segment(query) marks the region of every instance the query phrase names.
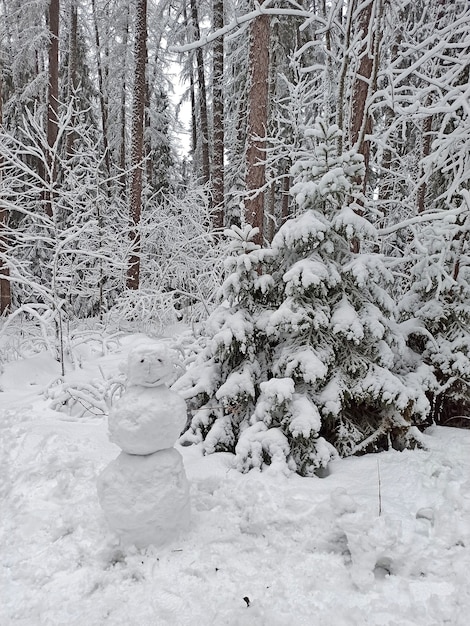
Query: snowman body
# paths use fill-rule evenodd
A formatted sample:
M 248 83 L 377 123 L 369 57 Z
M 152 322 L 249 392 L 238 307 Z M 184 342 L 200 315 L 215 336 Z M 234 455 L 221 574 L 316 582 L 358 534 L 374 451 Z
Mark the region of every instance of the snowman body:
M 188 527 L 190 518 L 189 487 L 180 453 L 173 448 L 186 422 L 186 403 L 178 394 L 166 388 L 175 374 L 174 359 L 167 349 L 157 346 L 135 348 L 130 354 L 127 367 L 127 388 L 109 414 L 109 436 L 122 450 L 121 454 L 105 468 L 98 478 L 97 485 L 98 497 L 109 525 L 117 533 L 124 544 L 133 544 L 140 548 L 150 544 L 159 545 L 172 540 Z
M 159 450 L 173 447 L 184 427 L 186 422 L 186 403 L 177 393 L 170 390 L 164 385 L 156 387 L 143 387 L 134 384 L 126 390 L 110 413 L 108 424 L 109 436 L 110 440 L 121 448 L 125 453 L 136 455 L 146 455 L 151 454 Z
M 120 537 L 123 544 L 135 544 L 139 549 L 150 544 L 159 545 L 166 543 L 175 538 L 188 527 L 190 511 L 189 502 L 189 487 L 180 453 L 172 447 L 147 455 L 131 455 L 123 452 L 105 468 L 98 480 L 98 495 L 108 523 Z

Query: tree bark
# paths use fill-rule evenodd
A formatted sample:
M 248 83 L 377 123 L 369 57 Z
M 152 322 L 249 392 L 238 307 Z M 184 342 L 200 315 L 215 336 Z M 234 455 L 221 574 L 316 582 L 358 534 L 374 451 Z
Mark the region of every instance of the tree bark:
M 202 169 L 202 183 L 205 184 L 209 182 L 210 178 L 209 136 L 208 127 L 207 97 L 206 92 L 203 55 L 202 48 L 198 47 L 196 51 L 196 58 L 198 82 L 199 107 L 200 119 L 201 141 Z M 200 39 L 200 32 L 197 8 L 196 0 L 191 0 L 191 12 L 194 31 L 196 40 Z
M 9 269 L 6 261 L 2 260 L 1 255 L 6 253 L 7 247 L 7 238 L 6 231 L 8 223 L 8 211 L 0 203 L 0 315 L 9 312 L 11 305 L 11 287 L 9 277 Z
M 214 227 L 220 229 L 224 227 L 224 97 L 223 90 L 224 68 L 224 37 L 220 36 L 214 43 L 213 52 L 213 154 L 212 171 L 213 205 L 215 210 L 214 219 Z M 223 0 L 213 0 L 213 27 L 214 31 L 223 28 L 224 22 L 224 4 Z
M 421 162 L 425 161 L 431 152 L 433 117 L 431 114 L 425 118 L 422 124 L 422 147 Z M 417 190 L 417 209 L 418 213 L 424 212 L 426 208 L 426 201 L 427 185 L 424 179 Z M 439 24 L 444 15 L 445 0 L 438 0 L 437 4 L 436 29 L 438 31 Z M 426 102 L 426 106 L 430 106 L 432 103 L 432 97 L 429 95 Z M 424 178 L 425 174 L 422 164 L 421 167 L 421 177 Z
M 77 30 L 78 26 L 77 19 L 77 11 L 76 0 L 71 0 L 70 8 L 69 31 L 68 70 L 68 79 L 67 91 L 69 102 L 74 98 L 78 84 L 77 77 L 77 57 L 78 53 L 77 46 Z M 76 139 L 76 134 L 73 129 L 67 133 L 66 142 L 66 153 L 68 157 L 72 156 L 74 149 L 74 143 Z
M 347 3 L 346 22 L 344 29 L 345 33 L 344 38 L 344 45 L 343 55 L 340 72 L 339 71 L 336 113 L 336 123 L 342 132 L 344 129 L 344 112 L 346 108 L 345 102 L 346 84 L 346 78 L 350 63 L 350 55 L 353 7 L 353 0 Z M 337 144 L 338 154 L 343 153 L 343 133 L 340 133 Z
M 359 65 L 355 78 L 352 97 L 352 107 L 350 127 L 350 144 L 356 147 L 358 153 L 363 155 L 364 163 L 364 177 L 356 181 L 361 185 L 363 193 L 365 193 L 368 177 L 370 158 L 370 140 L 366 139 L 366 135 L 370 135 L 372 131 L 372 119 L 367 110 L 367 101 L 372 85 L 374 66 L 374 53 L 377 34 L 371 30 L 371 25 L 375 0 L 369 0 L 368 4 L 362 9 L 357 19 L 360 42 Z M 351 250 L 358 254 L 360 246 L 358 238 L 354 238 L 351 243 Z M 362 202 L 358 199 L 357 203 L 362 206 Z M 357 213 L 361 213 L 362 209 L 357 209 Z
M 11 307 L 11 287 L 9 279 L 9 269 L 7 263 L 2 257 L 7 251 L 7 236 L 6 232 L 8 224 L 8 220 L 9 214 L 7 209 L 3 207 L 0 199 L 0 315 L 8 313 Z M 3 128 L 3 90 L 2 75 L 0 71 L 0 128 Z M 1 181 L 3 164 L 0 158 L 0 179 Z
M 122 70 L 121 98 L 120 101 L 120 137 L 119 160 L 119 167 L 121 171 L 119 182 L 121 187 L 120 191 L 123 198 L 125 195 L 127 183 L 126 176 L 126 123 L 127 91 L 126 78 L 127 74 L 126 61 L 127 56 L 124 56 L 124 62 Z M 127 50 L 129 31 L 129 7 L 127 7 L 125 23 L 123 33 L 123 43 L 122 47 L 123 51 Z
M 283 181 L 282 198 L 281 211 L 281 224 L 282 224 L 289 219 L 290 213 L 290 190 L 291 184 L 290 167 L 290 162 L 286 162 L 285 169 Z
M 196 107 L 195 88 L 192 57 L 190 52 L 189 59 L 190 69 L 189 73 L 190 87 L 191 119 L 191 151 L 194 156 L 197 146 L 197 118 Z M 187 12 L 186 2 L 183 2 L 183 16 L 186 29 L 188 43 L 191 41 L 190 28 Z
M 245 201 L 245 221 L 260 230 L 254 241 L 262 246 L 263 241 L 264 221 L 264 194 L 261 190 L 265 183 L 266 141 L 269 83 L 269 60 L 270 26 L 269 16 L 263 15 L 254 20 L 251 27 L 251 37 L 249 58 L 250 78 L 248 125 L 248 144 L 246 154 L 246 179 L 247 197 Z
M 350 139 L 352 145 L 356 145 L 359 153 L 363 155 L 366 174 L 363 183 L 363 187 L 365 187 L 370 159 L 370 141 L 365 139 L 365 135 L 370 134 L 372 130 L 372 120 L 366 109 L 368 96 L 370 89 L 370 83 L 372 78 L 374 65 L 373 50 L 375 37 L 368 38 L 368 34 L 372 17 L 372 11 L 375 0 L 370 0 L 369 2 L 360 13 L 358 20 L 358 24 L 359 34 L 361 42 L 359 67 L 356 74 L 353 90 L 352 103 L 352 112 L 350 130 Z
M 194 156 L 197 148 L 197 113 L 195 91 L 195 85 L 193 71 L 192 62 L 191 58 L 190 79 L 190 91 L 191 113 L 191 151 Z
M 47 135 L 48 149 L 47 160 L 50 173 L 50 178 L 47 182 L 49 187 L 45 195 L 45 210 L 48 217 L 53 218 L 53 193 L 52 188 L 57 177 L 57 173 L 52 152 L 57 139 L 58 131 L 58 102 L 59 82 L 58 78 L 59 56 L 59 17 L 60 5 L 59 0 L 50 0 L 48 18 L 50 35 L 50 39 L 48 55 L 48 97 L 47 120 Z
M 144 114 L 146 95 L 147 25 L 147 0 L 137 0 L 136 9 L 135 56 L 135 72 L 133 94 L 132 129 L 131 161 L 132 169 L 130 208 L 130 229 L 129 233 L 131 244 L 131 249 L 127 277 L 127 288 L 132 289 L 139 289 L 140 267 L 140 235 L 139 231 L 140 225 L 142 201 L 142 184 L 143 168 L 142 164 L 144 137 Z
M 433 116 L 429 116 L 424 119 L 422 126 L 422 150 L 421 159 L 424 160 L 430 155 L 431 144 L 432 128 Z M 426 182 L 423 181 L 418 188 L 417 199 L 417 207 L 418 213 L 424 212 L 426 207 L 425 204 L 426 193 L 427 187 Z M 430 105 L 430 98 L 426 104 Z M 422 176 L 424 174 L 422 167 L 421 169 Z
M 92 0 L 92 7 L 94 26 L 94 31 L 96 51 L 96 56 L 98 83 L 100 108 L 102 131 L 102 138 L 104 154 L 104 160 L 108 177 L 111 173 L 108 134 L 108 105 L 105 94 L 104 75 L 101 53 L 101 45 L 96 7 L 96 1 Z

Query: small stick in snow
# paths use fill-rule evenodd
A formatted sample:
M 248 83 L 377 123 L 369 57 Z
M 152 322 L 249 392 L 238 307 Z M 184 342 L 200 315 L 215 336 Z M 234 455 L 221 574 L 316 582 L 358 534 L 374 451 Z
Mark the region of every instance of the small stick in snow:
M 380 468 L 379 461 L 377 458 L 377 464 L 378 484 L 378 516 L 380 517 L 382 512 L 382 508 L 381 487 L 381 483 Z

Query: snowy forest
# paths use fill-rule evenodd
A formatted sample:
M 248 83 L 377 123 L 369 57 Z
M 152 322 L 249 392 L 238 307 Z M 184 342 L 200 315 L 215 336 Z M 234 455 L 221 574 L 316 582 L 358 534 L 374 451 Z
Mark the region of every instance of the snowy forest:
M 460 421 L 470 410 L 470 337 L 469 232 L 470 224 L 469 13 L 468 2 L 416 2 L 377 0 L 361 2 L 188 2 L 10 1 L 2 4 L 0 278 L 3 333 L 37 333 L 65 367 L 73 333 L 85 322 L 154 332 L 175 321 L 204 325 L 205 347 L 186 378 L 186 394 L 195 417 L 188 426 L 192 440 L 205 439 L 207 451 L 241 449 L 240 467 L 263 463 L 251 445 L 260 441 L 263 455 L 280 446 L 294 469 L 307 476 L 328 461 L 333 447 L 341 454 L 416 443 L 410 425 Z M 189 153 L 181 147 L 185 132 L 190 139 Z
M 101 565 L 84 556 L 87 575 L 102 590 L 115 583 L 126 586 L 129 567 L 140 581 L 156 576 L 138 556 L 104 548 L 105 525 L 85 501 L 85 484 L 114 453 L 104 436 L 108 414 L 125 389 L 125 368 L 117 362 L 136 346 L 163 343 L 173 356 L 171 388 L 186 401 L 187 419 L 178 441 L 192 485 L 193 506 L 207 522 L 211 510 L 224 510 L 228 520 L 240 514 L 240 533 L 260 537 L 263 514 L 275 516 L 280 538 L 287 525 L 297 529 L 303 555 L 309 552 L 295 500 L 326 498 L 328 480 L 339 483 L 314 551 L 348 555 L 345 567 L 353 566 L 353 587 L 364 593 L 377 578 L 433 576 L 431 559 L 411 570 L 404 565 L 416 531 L 432 544 L 429 534 L 408 527 L 399 541 L 382 515 L 380 464 L 412 491 L 405 469 L 423 474 L 421 463 L 449 464 L 444 450 L 455 448 L 454 482 L 470 444 L 465 432 L 470 420 L 470 4 L 465 0 L 5 0 L 0 5 L 0 414 L 6 467 L 33 467 L 38 454 L 58 482 L 52 493 L 75 498 L 81 521 L 62 519 L 33 546 L 38 551 L 60 539 L 75 560 L 83 526 L 90 523 Z M 270 624 L 365 624 L 355 595 L 341 614 L 330 604 L 315 604 L 321 617 L 312 621 L 287 601 L 298 579 L 288 577 L 272 612 L 260 589 L 258 609 L 246 590 L 242 608 L 252 611 L 247 622 L 239 607 L 222 609 L 215 598 L 210 620 L 166 598 L 152 613 L 112 614 L 113 595 L 89 610 L 89 624 Z M 402 619 L 368 624 L 464 624 L 469 591 L 464 602 L 433 605 L 437 621 L 429 621 L 426 604 L 387 606 Z M 372 554 L 355 532 L 373 522 L 359 516 L 360 506 L 338 488 L 351 486 L 355 467 L 359 476 L 374 475 L 374 495 L 366 501 L 379 511 Z M 77 624 L 43 599 L 35 606 L 13 595 L 5 624 Z M 443 531 L 449 520 L 443 481 L 437 483 L 441 509 L 426 505 L 425 487 L 414 492 L 423 509 L 413 512 L 413 523 L 436 525 L 441 543 L 463 530 Z M 28 536 L 23 490 L 34 489 L 35 471 L 4 490 L 20 507 L 18 537 Z M 327 536 L 328 520 L 346 520 L 334 536 Z M 199 534 L 202 562 L 208 553 L 209 536 Z M 184 588 L 204 594 L 188 572 Z M 244 576 L 232 573 L 227 580 L 238 589 Z M 77 582 L 77 603 L 89 596 Z M 30 442 L 17 453 L 19 432 Z M 168 552 L 167 573 L 179 571 Z M 41 529 L 48 515 L 33 513 Z M 230 485 L 222 483 L 228 470 L 235 470 Z M 453 493 L 452 506 L 469 501 Z M 444 579 L 461 576 L 442 567 Z M 398 550 L 377 548 L 379 541 Z M 188 555 L 184 572 L 194 567 Z

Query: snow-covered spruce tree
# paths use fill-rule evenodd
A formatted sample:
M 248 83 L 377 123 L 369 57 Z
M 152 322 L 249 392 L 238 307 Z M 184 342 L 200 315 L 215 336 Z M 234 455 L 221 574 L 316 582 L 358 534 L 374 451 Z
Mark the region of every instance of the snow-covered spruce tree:
M 416 351 L 420 353 L 424 361 L 434 368 L 438 384 L 430 393 L 432 400 L 432 409 L 430 417 L 434 422 L 453 424 L 452 420 L 470 415 L 470 217 L 467 209 L 456 221 L 453 215 L 449 213 L 449 219 L 436 220 L 416 230 L 414 239 L 410 243 L 410 256 L 412 263 L 410 271 L 409 290 L 400 300 L 399 309 L 402 319 L 414 318 L 420 321 L 428 333 L 410 334 L 410 343 Z M 470 207 L 470 194 L 464 190 L 460 202 L 465 206 Z M 456 194 L 453 204 L 459 203 Z
M 293 379 L 296 394 L 316 408 L 321 425 L 318 432 L 342 454 L 381 449 L 390 444 L 400 448 L 413 443 L 410 430 L 413 421 L 423 420 L 429 408 L 422 384 L 430 375 L 428 368 L 416 369 L 402 332 L 394 320 L 394 304 L 385 287 L 394 280 L 379 255 L 372 252 L 377 233 L 373 224 L 356 209 L 364 206 L 359 187 L 363 174 L 363 158 L 352 150 L 337 154 L 339 128 L 319 123 L 306 131 L 306 148 L 311 141 L 311 156 L 304 152 L 293 167 L 294 183 L 292 190 L 301 215 L 283 226 L 272 241 L 272 276 L 275 284 L 283 283 L 282 304 L 266 318 L 265 331 L 273 348 L 272 374 L 276 377 Z M 313 432 L 314 419 L 291 443 L 291 453 L 303 473 L 310 473 L 317 462 L 308 431 Z M 352 241 L 360 244 L 361 253 L 352 252 Z
M 243 242 L 246 251 L 230 260 L 227 267 L 236 269 L 223 285 L 230 306 L 221 307 L 213 317 L 208 346 L 178 386 L 182 389 L 193 384 L 186 394 L 195 412 L 188 431 L 203 440 L 206 452 L 223 449 L 235 451 L 238 469 L 245 470 L 275 462 L 308 476 L 325 467 L 336 449 L 342 455 L 381 449 L 390 445 L 402 448 L 415 442 L 411 428 L 413 421 L 423 419 L 430 408 L 421 383 L 429 374 L 429 368 L 415 369 L 399 326 L 393 321 L 394 305 L 383 286 L 393 279 L 377 254 L 367 252 L 366 244 L 377 236 L 373 224 L 353 210 L 363 169 L 362 157 L 351 151 L 336 155 L 339 128 L 318 124 L 307 132 L 311 156 L 300 157 L 293 169 L 295 180 L 292 190 L 299 208 L 299 216 L 286 222 L 275 236 L 270 250 L 249 249 L 249 239 Z M 362 253 L 351 252 L 351 241 L 361 242 Z
M 267 374 L 266 342 L 264 334 L 257 328 L 256 323 L 266 303 L 266 297 L 271 288 L 271 276 L 258 273 L 263 260 L 269 253 L 251 240 L 257 234 L 256 230 L 247 225 L 241 228 L 234 226 L 224 234 L 230 239 L 228 256 L 225 262 L 227 277 L 221 288 L 220 298 L 222 302 L 206 323 L 207 341 L 206 346 L 184 376 L 177 381 L 176 386 L 188 400 L 188 407 L 193 416 L 185 437 L 188 442 L 204 441 L 204 448 L 207 453 L 218 451 L 234 451 L 242 430 L 248 427 L 259 395 L 259 380 L 266 380 Z

